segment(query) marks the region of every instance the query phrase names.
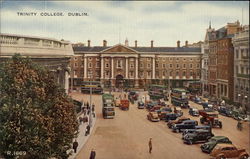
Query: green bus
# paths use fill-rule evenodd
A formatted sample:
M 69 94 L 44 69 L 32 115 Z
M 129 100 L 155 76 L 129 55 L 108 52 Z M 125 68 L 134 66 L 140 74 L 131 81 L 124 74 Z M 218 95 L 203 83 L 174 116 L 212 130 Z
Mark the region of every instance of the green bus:
M 103 92 L 103 87 L 102 89 L 100 81 L 83 81 L 81 87 L 81 92 L 84 93 L 90 94 L 92 90 L 93 95 L 94 94 L 102 94 Z
M 114 101 L 114 96 L 110 94 L 103 94 L 102 97 L 103 106 L 102 109 L 103 118 L 107 119 L 108 118 L 114 118 L 115 114 Z
M 173 90 L 172 88 L 171 95 L 171 103 L 176 106 L 180 106 L 185 108 L 188 107 L 188 100 L 187 93 L 188 91 L 184 89 L 180 88 L 174 88 Z
M 168 91 L 167 86 L 163 85 L 159 85 L 154 84 L 150 85 L 149 84 L 148 92 L 151 99 L 156 100 L 162 99 L 167 100 L 168 98 Z

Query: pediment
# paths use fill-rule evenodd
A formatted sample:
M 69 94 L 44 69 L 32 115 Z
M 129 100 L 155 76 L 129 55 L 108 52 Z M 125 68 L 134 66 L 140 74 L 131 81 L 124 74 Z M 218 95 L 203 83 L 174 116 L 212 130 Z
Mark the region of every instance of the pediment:
M 112 47 L 106 49 L 101 52 L 103 53 L 137 53 L 136 50 L 130 48 L 126 46 L 119 44 L 117 45 L 116 45 Z

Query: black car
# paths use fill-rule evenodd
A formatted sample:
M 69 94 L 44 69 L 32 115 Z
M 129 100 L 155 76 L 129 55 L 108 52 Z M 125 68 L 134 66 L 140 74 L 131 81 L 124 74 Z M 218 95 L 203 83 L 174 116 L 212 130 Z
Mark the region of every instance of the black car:
M 190 133 L 186 134 L 183 138 L 184 143 L 191 144 L 198 142 L 207 142 L 210 138 L 214 136 L 214 135 L 211 131 L 207 130 L 203 130 L 201 129 L 194 132 L 195 133 Z
M 199 125 L 194 127 L 196 128 L 194 129 L 187 129 L 182 132 L 183 138 L 186 134 L 190 133 L 194 133 L 198 130 L 202 130 L 200 129 L 204 130 L 208 130 L 211 131 L 211 126 L 207 125 Z
M 192 116 L 199 116 L 199 110 L 195 108 L 190 108 L 189 110 L 189 114 Z
M 172 127 L 172 131 L 174 132 L 178 132 L 182 131 L 186 129 L 195 129 L 195 126 L 199 125 L 198 124 L 198 122 L 194 120 L 188 120 L 184 121 L 182 123 L 173 125 Z
M 167 122 L 170 120 L 175 120 L 180 116 L 178 114 L 174 113 L 168 113 L 167 115 L 166 113 L 165 120 Z
M 138 102 L 138 107 L 137 105 L 138 109 L 144 109 L 144 105 L 145 106 L 143 102 L 141 101 Z
M 221 106 L 221 108 L 220 106 L 218 110 L 219 114 L 230 117 L 232 116 L 232 112 L 229 108 Z

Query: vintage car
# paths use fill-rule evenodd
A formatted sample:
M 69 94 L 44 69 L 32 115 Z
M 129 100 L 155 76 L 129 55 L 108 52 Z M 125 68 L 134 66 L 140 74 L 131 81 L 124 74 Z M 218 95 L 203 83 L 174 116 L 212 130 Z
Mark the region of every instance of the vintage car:
M 179 107 L 174 107 L 174 113 L 178 115 L 178 117 L 181 117 L 183 114 L 182 109 Z
M 217 144 L 221 143 L 225 143 L 232 144 L 232 140 L 231 142 L 228 137 L 222 136 L 215 136 L 210 139 L 209 140 L 209 141 L 201 145 L 200 147 L 203 152 L 210 153 L 214 148 Z
M 168 113 L 167 115 L 166 113 L 165 120 L 167 122 L 171 120 L 175 120 L 179 117 L 178 114 L 174 113 Z
M 214 136 L 214 134 L 209 130 L 204 130 L 200 129 L 198 130 L 193 133 L 189 133 L 185 134 L 185 136 L 183 138 L 183 142 L 189 144 L 191 144 L 199 142 L 207 142 L 210 138 Z
M 163 107 L 162 106 L 156 105 L 154 106 L 150 109 L 148 110 L 153 111 L 159 110 Z
M 190 118 L 184 117 L 180 117 L 179 119 L 173 120 L 168 122 L 167 125 L 169 128 L 173 128 L 171 127 L 175 124 L 179 124 L 186 120 L 190 120 Z
M 147 114 L 147 119 L 151 121 L 157 122 L 161 120 L 160 119 L 157 112 L 149 112 L 148 116 Z
M 179 124 L 175 124 L 172 126 L 172 130 L 173 132 L 177 132 L 177 133 L 182 131 L 186 129 L 195 129 L 195 126 L 199 125 L 198 124 L 198 122 L 194 120 L 187 120 L 183 121 L 183 122 Z
M 224 144 L 217 144 L 210 154 L 210 156 L 215 157 L 217 158 L 215 159 L 221 159 L 232 158 L 247 159 L 249 156 L 246 151 L 246 150 L 241 148 L 237 148 L 232 144 L 228 144 L 222 143 Z
M 149 110 L 153 107 L 159 104 L 157 103 L 159 102 L 155 102 L 149 101 L 151 102 L 147 102 L 145 106 L 147 110 L 148 109 Z
M 145 105 L 142 101 L 139 101 L 137 104 L 137 108 L 140 109 L 144 109 Z
M 194 108 L 190 108 L 189 110 L 189 114 L 192 116 L 199 116 L 199 112 L 198 109 Z
M 197 131 L 198 130 L 202 129 L 203 130 L 207 130 L 211 131 L 211 126 L 207 125 L 197 125 L 197 127 L 196 125 L 194 129 L 189 129 L 183 130 L 182 135 L 184 138 L 185 134 L 189 133 L 193 133 Z
M 219 114 L 229 117 L 233 116 L 232 115 L 232 110 L 224 106 L 220 106 L 218 110 Z

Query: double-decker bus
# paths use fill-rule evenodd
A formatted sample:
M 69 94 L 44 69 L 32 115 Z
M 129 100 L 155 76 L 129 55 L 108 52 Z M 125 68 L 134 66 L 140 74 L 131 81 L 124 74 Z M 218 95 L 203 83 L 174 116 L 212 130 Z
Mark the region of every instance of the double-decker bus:
M 162 99 L 167 100 L 168 93 L 167 90 L 167 86 L 161 85 L 149 85 L 149 89 L 148 90 L 150 98 L 156 100 Z
M 114 118 L 115 114 L 114 103 L 114 99 L 113 95 L 109 94 L 103 94 L 102 97 L 103 106 L 102 108 L 103 118 L 107 119 L 108 118 Z
M 93 94 L 102 94 L 103 92 L 103 88 L 101 87 L 101 83 L 98 81 L 83 81 L 81 87 L 81 91 L 82 93 L 86 93 L 88 94 L 92 91 Z
M 188 100 L 187 93 L 188 91 L 184 89 L 180 88 L 174 88 L 173 90 L 172 88 L 171 97 L 171 103 L 176 106 L 187 107 L 188 107 Z

